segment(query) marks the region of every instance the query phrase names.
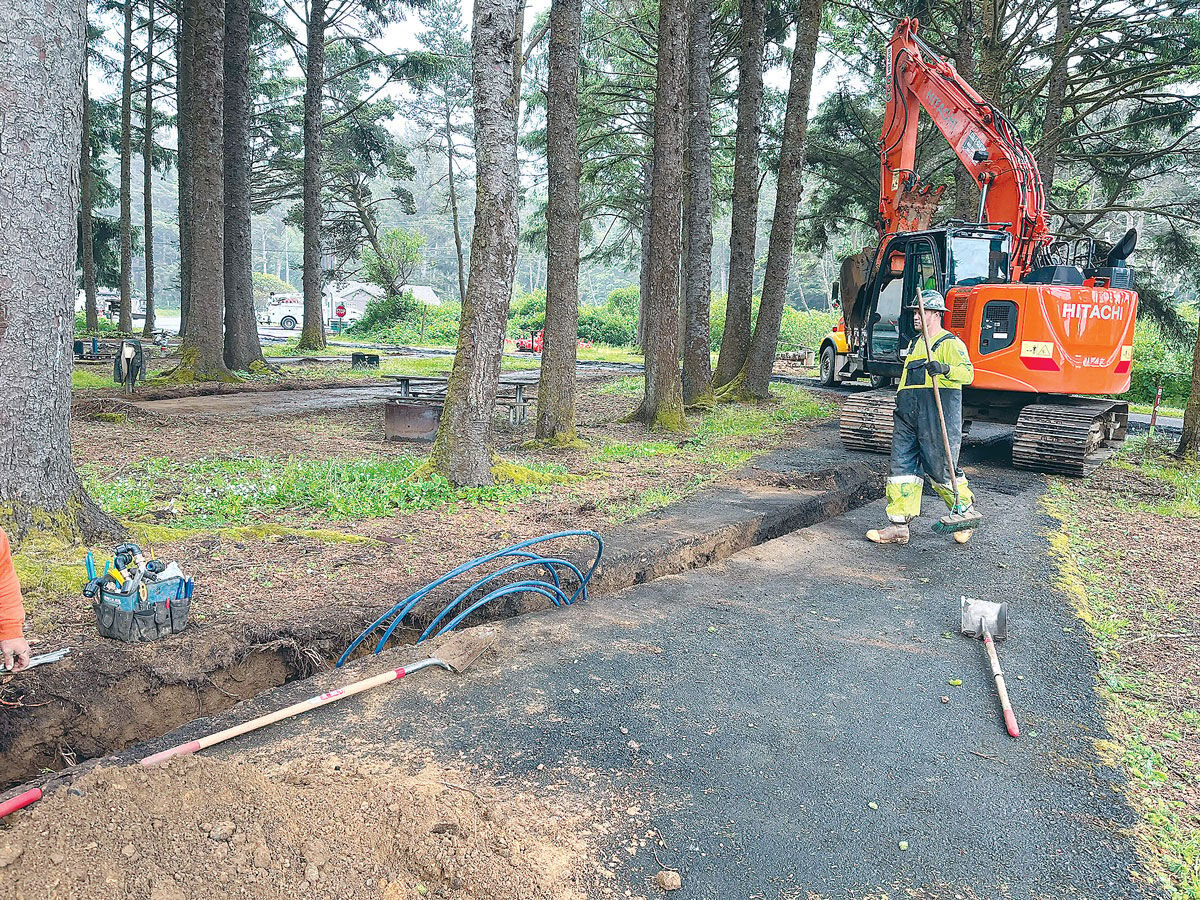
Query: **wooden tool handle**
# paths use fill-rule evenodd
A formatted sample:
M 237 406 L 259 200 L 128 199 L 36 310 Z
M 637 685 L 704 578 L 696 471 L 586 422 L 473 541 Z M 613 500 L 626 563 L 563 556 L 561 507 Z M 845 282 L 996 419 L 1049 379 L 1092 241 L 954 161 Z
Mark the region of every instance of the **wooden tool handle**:
M 1004 679 L 991 633 L 985 629 L 983 640 L 987 651 L 1001 704 L 1007 730 L 1010 736 L 1019 738 L 1020 732 L 1009 699 Z
M 308 699 L 241 724 L 165 750 L 142 759 L 141 764 L 150 766 L 161 764 L 174 757 L 186 755 L 250 732 L 346 697 L 404 677 L 407 673 L 404 667 L 387 671 L 344 687 Z

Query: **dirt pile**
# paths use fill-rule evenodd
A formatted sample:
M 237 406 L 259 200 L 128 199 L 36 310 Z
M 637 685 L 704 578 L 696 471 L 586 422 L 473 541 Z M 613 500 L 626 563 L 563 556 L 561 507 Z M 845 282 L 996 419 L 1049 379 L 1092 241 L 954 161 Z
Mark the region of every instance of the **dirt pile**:
M 288 763 L 264 772 L 261 767 L 193 757 L 177 760 L 160 769 L 103 767 L 88 773 L 0 827 L 0 898 L 88 898 L 92 900 L 190 900 L 211 897 L 413 900 L 448 898 L 465 900 L 575 900 L 592 894 L 602 868 L 589 851 L 590 838 L 608 830 L 601 808 L 576 797 L 548 799 L 467 784 L 463 772 L 450 772 L 428 763 L 393 772 L 394 764 L 366 764 L 334 758 Z

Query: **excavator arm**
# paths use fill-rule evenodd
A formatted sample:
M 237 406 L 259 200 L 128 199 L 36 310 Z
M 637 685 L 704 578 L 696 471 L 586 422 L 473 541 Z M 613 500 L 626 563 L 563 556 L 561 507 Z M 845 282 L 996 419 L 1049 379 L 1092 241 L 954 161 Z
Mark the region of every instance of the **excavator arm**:
M 1016 281 L 1033 266 L 1036 254 L 1050 241 L 1043 188 L 1036 162 L 1009 119 L 964 82 L 952 65 L 936 53 L 918 35 L 918 20 L 906 18 L 898 25 L 888 45 L 886 103 L 881 148 L 880 212 L 885 234 L 929 229 L 943 186 L 933 188 L 921 182 L 915 168 L 919 110 L 924 109 L 981 190 L 981 219 L 1012 234 L 1011 277 Z

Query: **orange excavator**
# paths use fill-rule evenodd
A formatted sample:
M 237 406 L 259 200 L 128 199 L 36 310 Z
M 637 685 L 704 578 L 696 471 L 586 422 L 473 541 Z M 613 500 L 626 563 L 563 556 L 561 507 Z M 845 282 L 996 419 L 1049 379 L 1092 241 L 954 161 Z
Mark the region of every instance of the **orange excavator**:
M 1114 245 L 1087 238 L 1056 241 L 1048 229 L 1044 192 L 1036 162 L 1009 119 L 962 80 L 956 70 L 919 37 L 916 18 L 901 21 L 889 42 L 886 109 L 881 142 L 880 243 L 843 262 L 833 299 L 841 301 L 844 316 L 820 348 L 821 381 L 828 384 L 868 375 L 877 389 L 848 398 L 842 413 L 841 438 L 847 447 L 882 452 L 890 450 L 894 391 L 882 390 L 901 374 L 903 361 L 915 337 L 911 313 L 919 290 L 933 287 L 947 296 L 947 328 L 965 341 L 975 368 L 975 381 L 963 396 L 964 420 L 988 420 L 1014 425 L 1013 463 L 1019 467 L 1076 475 L 1088 475 L 1125 439 L 1129 405 L 1103 397 L 1128 391 L 1137 303 L 1133 269 L 1126 264 L 1138 237 L 1132 229 Z M 944 187 L 924 184 L 915 170 L 918 117 L 923 108 L 981 190 L 978 220 L 930 227 Z

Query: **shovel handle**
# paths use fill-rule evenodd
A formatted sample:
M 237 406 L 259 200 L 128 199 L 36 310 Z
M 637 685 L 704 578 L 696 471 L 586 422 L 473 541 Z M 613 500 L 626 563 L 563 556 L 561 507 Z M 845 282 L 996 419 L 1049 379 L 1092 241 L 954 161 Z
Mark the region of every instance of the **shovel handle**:
M 985 629 L 983 635 L 983 640 L 989 659 L 1001 705 L 1008 734 L 1013 737 L 1019 737 L 1020 733 L 1018 725 L 1010 703 L 1003 675 L 991 632 Z

